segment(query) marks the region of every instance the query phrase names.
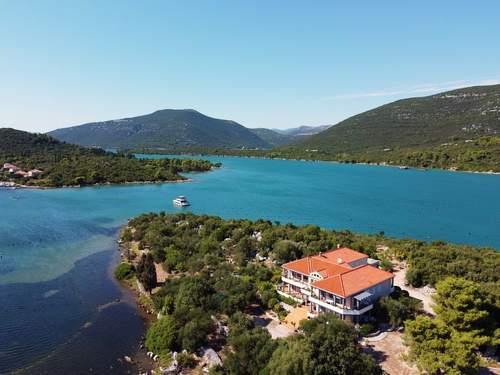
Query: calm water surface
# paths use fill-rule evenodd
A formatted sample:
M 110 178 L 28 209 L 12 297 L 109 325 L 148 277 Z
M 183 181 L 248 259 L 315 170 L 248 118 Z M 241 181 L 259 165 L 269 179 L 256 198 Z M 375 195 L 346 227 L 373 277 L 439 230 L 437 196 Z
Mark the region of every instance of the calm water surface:
M 142 323 L 136 311 L 110 276 L 109 268 L 117 254 L 115 242 L 118 228 L 129 218 L 143 212 L 164 210 L 174 212 L 171 201 L 176 195 L 185 194 L 191 202 L 193 212 L 219 215 L 228 218 L 262 218 L 299 224 L 313 223 L 324 227 L 373 233 L 384 231 L 387 235 L 428 240 L 441 240 L 500 248 L 500 176 L 434 171 L 403 170 L 371 166 L 240 158 L 209 157 L 214 161 L 222 161 L 224 167 L 214 172 L 192 175 L 193 181 L 189 183 L 150 185 L 137 185 L 37 191 L 33 190 L 0 190 L 0 374 L 21 368 L 23 373 L 122 373 L 128 370 L 117 359 L 134 351 L 142 331 Z

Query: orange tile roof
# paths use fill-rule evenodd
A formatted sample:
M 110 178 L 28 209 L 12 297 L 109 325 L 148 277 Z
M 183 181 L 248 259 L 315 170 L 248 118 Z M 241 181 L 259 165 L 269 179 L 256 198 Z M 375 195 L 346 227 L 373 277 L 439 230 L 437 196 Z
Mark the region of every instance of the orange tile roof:
M 351 268 L 348 263 L 361 259 L 368 258 L 367 255 L 348 248 L 339 248 L 341 249 L 331 250 L 317 255 L 304 258 L 284 264 L 282 267 L 307 275 L 308 275 L 312 272 L 318 272 L 324 277 L 330 276 L 344 272 L 346 268 L 349 269 Z
M 320 256 L 327 259 L 329 261 L 334 262 L 339 264 L 344 263 L 348 263 L 362 259 L 369 258 L 366 254 L 344 247 L 344 248 L 335 249 L 324 253 L 320 253 L 319 257 Z
M 352 269 L 340 274 L 312 283 L 312 286 L 332 293 L 343 297 L 347 297 L 355 294 L 394 277 L 392 273 L 385 271 L 369 265 L 365 265 L 360 267 Z
M 369 265 L 364 265 L 353 269 L 348 263 L 369 257 L 367 255 L 348 248 L 340 248 L 301 259 L 284 264 L 282 267 L 305 275 L 309 275 L 313 272 L 320 274 L 324 279 L 316 281 L 311 285 L 343 297 L 346 297 L 362 291 L 382 282 L 393 278 L 393 274 Z
M 315 257 L 308 257 L 304 258 L 284 264 L 282 267 L 305 275 L 309 275 L 310 273 L 315 272 L 320 273 L 324 277 L 328 277 L 346 271 L 346 267 L 340 266 L 323 260 L 318 257 L 314 256 Z

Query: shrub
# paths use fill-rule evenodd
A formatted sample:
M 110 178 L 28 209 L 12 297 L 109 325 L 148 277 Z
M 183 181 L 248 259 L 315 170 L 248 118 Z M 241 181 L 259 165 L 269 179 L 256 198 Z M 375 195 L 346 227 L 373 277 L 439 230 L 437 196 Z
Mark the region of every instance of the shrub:
M 146 336 L 146 347 L 155 353 L 161 354 L 165 354 L 171 351 L 174 347 L 177 338 L 178 328 L 174 320 L 171 316 L 165 316 L 153 324 L 148 330 Z
M 184 352 L 178 354 L 176 360 L 177 358 L 178 365 L 183 369 L 189 368 L 193 368 L 195 367 L 197 362 L 196 361 L 194 357 L 188 353 Z
M 365 336 L 376 331 L 376 326 L 370 323 L 365 323 L 367 324 L 362 324 L 359 329 L 359 333 L 361 336 Z
M 124 280 L 129 279 L 134 276 L 135 272 L 135 270 L 134 266 L 128 263 L 120 263 L 115 270 L 114 274 L 117 280 Z

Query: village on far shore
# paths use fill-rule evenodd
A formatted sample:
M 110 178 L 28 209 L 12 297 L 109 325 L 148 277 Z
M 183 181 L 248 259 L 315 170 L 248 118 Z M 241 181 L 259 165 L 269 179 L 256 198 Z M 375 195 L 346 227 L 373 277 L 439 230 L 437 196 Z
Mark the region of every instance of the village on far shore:
M 43 174 L 43 170 L 37 168 L 26 171 L 25 171 L 19 167 L 12 163 L 4 163 L 2 167 L 2 171 L 16 178 L 34 178 L 39 176 Z
M 16 165 L 12 163 L 4 163 L 1 168 L 2 174 L 0 174 L 0 187 L 14 187 L 18 185 L 18 182 L 32 178 L 38 178 L 43 174 L 43 170 L 36 168 L 26 171 L 20 168 Z M 5 178 L 8 178 L 8 181 L 5 181 Z

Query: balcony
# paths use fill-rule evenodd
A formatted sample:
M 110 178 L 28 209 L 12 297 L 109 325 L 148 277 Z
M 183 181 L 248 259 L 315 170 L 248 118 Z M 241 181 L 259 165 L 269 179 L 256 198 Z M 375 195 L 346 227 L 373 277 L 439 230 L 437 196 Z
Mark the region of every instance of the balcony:
M 291 278 L 290 278 L 286 276 L 282 276 L 281 278 L 283 282 L 288 284 L 296 286 L 303 289 L 310 290 L 310 286 L 307 283 L 307 281 L 302 281 L 301 279 Z
M 349 309 L 344 307 L 340 305 L 333 304 L 328 302 L 326 298 L 320 299 L 316 296 L 309 297 L 309 301 L 334 312 L 344 315 L 361 315 L 373 308 L 373 304 L 369 304 L 358 309 Z
M 304 302 L 304 299 L 302 293 L 288 288 L 288 287 L 282 284 L 277 287 L 277 293 L 286 297 L 288 297 L 293 299 L 297 302 L 302 303 Z

